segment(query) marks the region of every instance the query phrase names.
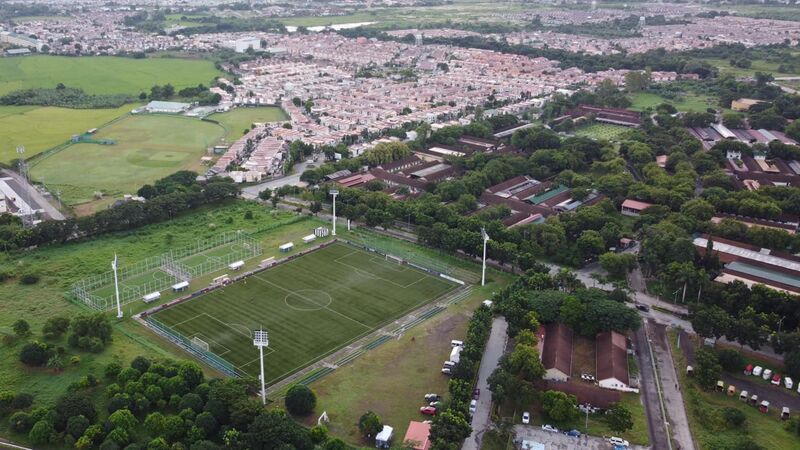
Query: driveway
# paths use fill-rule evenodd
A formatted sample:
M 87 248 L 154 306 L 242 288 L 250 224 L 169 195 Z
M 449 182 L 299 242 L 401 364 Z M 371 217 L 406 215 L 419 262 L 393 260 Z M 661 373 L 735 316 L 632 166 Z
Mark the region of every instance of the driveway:
M 480 365 L 477 386 L 480 390 L 480 394 L 476 410 L 471 422 L 472 434 L 466 439 L 462 448 L 464 450 L 480 450 L 483 433 L 492 425 L 490 419 L 491 405 L 491 393 L 488 389 L 488 378 L 498 365 L 500 357 L 504 354 L 507 338 L 507 331 L 508 325 L 504 317 L 498 317 L 493 320 L 491 332 Z
M 595 437 L 584 435 L 578 438 L 567 436 L 561 433 L 546 432 L 541 430 L 540 426 L 526 425 L 516 425 L 514 429 L 516 437 L 514 442 L 519 443 L 524 440 L 534 441 L 544 444 L 546 450 L 573 450 L 578 448 L 592 450 L 608 450 L 612 448 L 611 444 L 607 440 L 600 437 Z M 636 445 L 632 445 L 627 448 L 633 450 L 643 450 L 649 448 Z

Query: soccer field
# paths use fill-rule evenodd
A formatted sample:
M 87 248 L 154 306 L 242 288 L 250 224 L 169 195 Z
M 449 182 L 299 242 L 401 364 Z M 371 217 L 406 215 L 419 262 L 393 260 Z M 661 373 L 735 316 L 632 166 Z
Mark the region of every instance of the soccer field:
M 427 273 L 342 243 L 337 243 L 249 277 L 236 283 L 155 313 L 153 318 L 189 339 L 198 338 L 208 343 L 210 351 L 229 362 L 240 371 L 255 376 L 259 373 L 258 351 L 252 344 L 252 331 L 263 327 L 270 334 L 270 346 L 265 351 L 266 380 L 275 382 L 365 336 L 386 324 L 454 289 L 458 285 Z

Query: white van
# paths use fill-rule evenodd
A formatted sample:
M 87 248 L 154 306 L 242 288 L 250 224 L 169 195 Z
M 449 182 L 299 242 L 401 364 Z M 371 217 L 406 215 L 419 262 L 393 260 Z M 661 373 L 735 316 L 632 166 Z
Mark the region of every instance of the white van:
M 464 345 L 463 341 L 457 340 L 451 340 L 451 346 L 454 347 L 463 347 Z
M 788 377 L 784 377 L 783 381 L 786 389 L 793 389 L 793 382 L 792 378 L 787 376 Z
M 770 380 L 772 376 L 772 370 L 770 369 L 764 369 L 762 374 L 762 378 L 765 380 Z
M 761 366 L 755 366 L 752 371 L 752 375 L 755 376 L 761 376 L 763 369 Z

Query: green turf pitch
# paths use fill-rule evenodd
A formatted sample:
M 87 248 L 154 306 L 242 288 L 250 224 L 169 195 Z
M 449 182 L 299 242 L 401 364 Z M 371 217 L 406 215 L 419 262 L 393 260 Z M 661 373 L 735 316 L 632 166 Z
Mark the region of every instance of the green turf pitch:
M 265 359 L 267 381 L 274 382 L 328 355 L 455 288 L 455 284 L 411 267 L 388 261 L 379 255 L 338 243 L 249 277 L 245 280 L 156 313 L 154 318 L 190 339 L 196 336 L 207 342 L 210 350 L 248 374 L 258 375 L 258 352 L 252 344 L 251 331 L 262 327 L 270 333 L 270 344 Z

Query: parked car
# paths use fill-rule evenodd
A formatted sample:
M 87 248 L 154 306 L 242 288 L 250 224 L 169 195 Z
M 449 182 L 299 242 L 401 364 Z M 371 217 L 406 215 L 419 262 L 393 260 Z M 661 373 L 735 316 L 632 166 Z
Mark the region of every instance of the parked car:
M 530 413 L 528 412 L 523 412 L 522 417 L 522 423 L 525 424 L 529 424 L 530 422 Z
M 479 388 L 475 388 L 473 391 L 472 396 L 473 399 L 478 399 L 480 395 L 480 390 Z
M 581 436 L 581 432 L 575 429 L 570 430 L 563 433 L 566 435 L 572 437 L 579 437 Z
M 752 375 L 755 376 L 761 376 L 763 369 L 761 366 L 755 366 L 752 371 Z
M 474 399 L 470 401 L 469 412 L 471 415 L 475 413 L 477 408 L 477 400 Z
M 447 375 L 451 375 L 452 373 L 451 368 L 449 367 L 443 367 L 441 370 L 442 373 Z
M 435 407 L 431 406 L 422 406 L 424 407 L 420 407 L 420 413 L 424 414 L 425 415 L 430 415 L 432 416 L 436 414 L 437 410 Z
M 765 380 L 769 380 L 772 376 L 772 370 L 770 369 L 764 369 L 762 373 L 762 378 Z
M 780 386 L 782 377 L 781 376 L 780 374 L 776 374 L 772 376 L 771 384 L 778 386 Z
M 434 401 L 429 403 L 429 406 L 436 407 L 438 408 L 442 403 L 441 401 Z
M 543 424 L 541 427 L 542 430 L 548 432 L 557 433 L 560 431 L 559 430 L 551 425 L 547 424 Z
M 589 382 L 594 382 L 595 380 L 595 376 L 591 374 L 587 374 L 583 373 L 585 374 L 581 374 L 581 380 Z
M 613 437 L 608 438 L 608 442 L 612 444 L 613 445 L 618 446 L 616 445 L 627 447 L 630 445 L 628 441 L 618 437 Z
M 752 375 L 753 371 L 753 365 L 751 364 L 747 364 L 744 370 L 744 375 Z
M 464 345 L 463 341 L 457 340 L 451 340 L 451 346 L 454 347 L 463 347 Z
M 433 402 L 438 401 L 442 398 L 437 394 L 433 393 L 427 393 L 429 394 L 425 394 L 424 398 L 426 402 Z
M 794 383 L 793 384 L 793 379 L 790 377 L 787 376 L 783 378 L 784 385 L 786 389 L 793 389 Z
M 636 306 L 637 309 L 644 312 L 649 312 L 650 309 L 648 305 L 642 304 L 637 303 Z

